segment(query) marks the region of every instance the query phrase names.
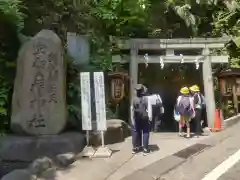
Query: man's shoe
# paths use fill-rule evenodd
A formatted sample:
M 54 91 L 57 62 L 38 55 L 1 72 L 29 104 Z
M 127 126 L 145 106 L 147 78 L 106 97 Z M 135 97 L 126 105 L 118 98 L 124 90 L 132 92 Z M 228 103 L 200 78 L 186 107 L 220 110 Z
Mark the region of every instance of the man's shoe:
M 132 154 L 136 154 L 140 152 L 140 148 L 138 146 L 137 148 L 133 148 L 132 150 Z
M 145 156 L 149 154 L 150 152 L 150 150 L 148 149 L 144 149 L 143 152 L 144 157 Z

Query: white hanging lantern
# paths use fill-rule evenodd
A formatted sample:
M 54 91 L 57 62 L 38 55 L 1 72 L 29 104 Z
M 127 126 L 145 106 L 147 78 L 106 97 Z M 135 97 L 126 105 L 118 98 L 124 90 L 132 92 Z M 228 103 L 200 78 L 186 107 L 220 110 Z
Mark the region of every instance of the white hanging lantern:
M 183 54 L 180 54 L 181 60 L 182 65 L 184 63 L 184 59 Z
M 160 57 L 160 66 L 162 70 L 164 68 L 164 64 L 163 59 L 164 58 Z
M 146 68 L 148 67 L 149 57 L 147 53 L 144 55 L 145 64 Z
M 195 60 L 196 69 L 198 70 L 199 68 L 199 58 L 198 56 Z

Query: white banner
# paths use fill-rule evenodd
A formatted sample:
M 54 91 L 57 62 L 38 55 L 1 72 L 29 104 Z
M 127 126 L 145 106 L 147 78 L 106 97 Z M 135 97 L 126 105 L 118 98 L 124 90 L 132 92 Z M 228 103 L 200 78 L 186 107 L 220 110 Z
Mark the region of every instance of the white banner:
M 94 72 L 94 84 L 95 96 L 96 110 L 96 114 L 97 130 L 100 131 L 105 131 L 107 130 L 106 113 L 105 94 L 104 81 L 104 76 L 103 72 Z
M 82 117 L 82 129 L 85 130 L 92 130 L 92 126 L 91 119 L 92 121 L 91 110 L 91 99 L 90 82 L 90 73 L 88 72 L 81 72 L 80 74 L 81 92 L 81 99 Z

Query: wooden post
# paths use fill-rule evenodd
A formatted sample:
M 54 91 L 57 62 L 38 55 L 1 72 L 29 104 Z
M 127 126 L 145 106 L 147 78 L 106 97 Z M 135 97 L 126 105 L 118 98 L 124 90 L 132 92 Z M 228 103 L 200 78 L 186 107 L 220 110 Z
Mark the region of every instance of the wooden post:
M 233 99 L 234 104 L 233 102 L 234 106 L 235 113 L 236 112 L 238 112 L 238 102 L 237 104 L 238 100 L 236 93 L 236 79 L 234 83 L 233 81 L 232 89 Z
M 130 122 L 133 122 L 133 99 L 135 95 L 135 88 L 138 82 L 138 51 L 136 44 L 134 40 L 132 40 L 131 43 L 131 57 L 129 66 L 130 73 L 129 71 L 130 77 L 130 108 Z
M 206 56 L 205 60 L 204 60 L 202 69 L 204 86 L 205 95 L 206 103 L 207 119 L 208 123 L 208 127 L 213 128 L 214 124 L 215 116 L 215 109 L 216 109 L 214 91 L 214 87 L 212 74 L 211 57 L 210 55 L 209 57 L 210 52 L 208 48 L 207 48 L 203 50 L 203 55 Z

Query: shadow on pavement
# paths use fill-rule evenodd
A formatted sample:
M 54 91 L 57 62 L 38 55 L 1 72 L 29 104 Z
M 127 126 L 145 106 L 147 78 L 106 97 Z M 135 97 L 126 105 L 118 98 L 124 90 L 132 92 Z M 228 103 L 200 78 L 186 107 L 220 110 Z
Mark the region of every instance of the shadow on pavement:
M 150 147 L 149 148 L 152 152 L 159 151 L 161 149 L 157 146 L 159 145 L 153 144 L 148 146 Z

